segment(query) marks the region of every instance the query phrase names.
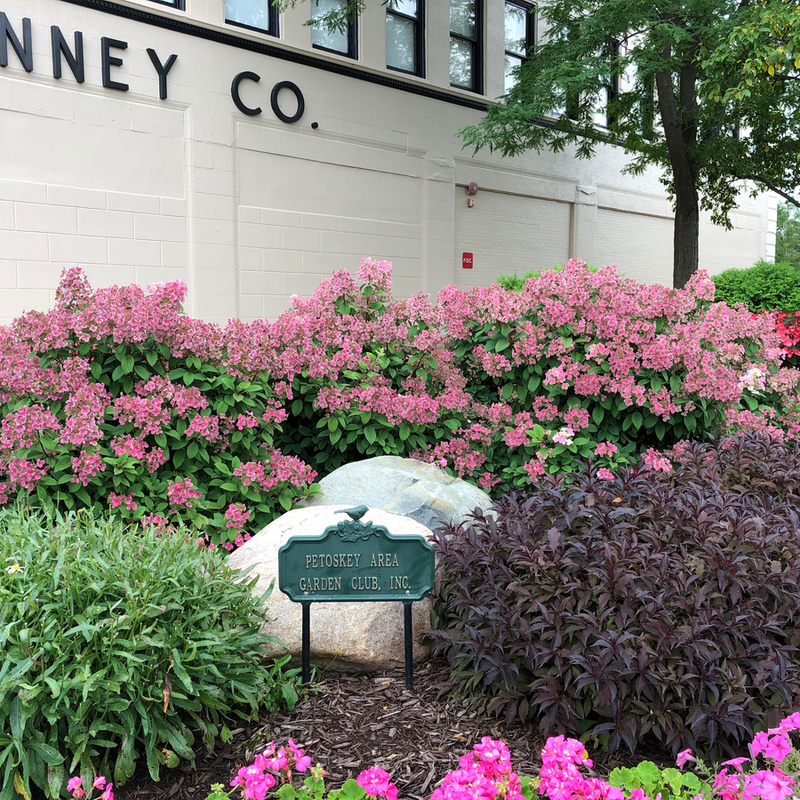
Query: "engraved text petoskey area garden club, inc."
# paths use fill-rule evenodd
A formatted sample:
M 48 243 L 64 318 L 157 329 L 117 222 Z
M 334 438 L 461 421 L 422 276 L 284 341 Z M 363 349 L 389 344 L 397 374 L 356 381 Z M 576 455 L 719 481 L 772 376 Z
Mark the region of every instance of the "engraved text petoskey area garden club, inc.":
M 383 526 L 360 521 L 367 509 L 361 506 L 347 511 L 351 518 L 329 527 L 320 535 L 290 538 L 279 550 L 279 587 L 293 602 L 336 601 L 414 601 L 422 599 L 434 586 L 434 552 L 430 544 L 420 535 L 394 535 Z

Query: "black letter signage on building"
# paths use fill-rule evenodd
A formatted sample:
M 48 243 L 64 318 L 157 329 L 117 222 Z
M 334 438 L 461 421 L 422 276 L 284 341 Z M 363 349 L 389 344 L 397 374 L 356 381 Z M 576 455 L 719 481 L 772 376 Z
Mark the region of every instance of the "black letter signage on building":
M 61 55 L 65 57 L 77 83 L 83 83 L 85 78 L 84 64 L 83 35 L 81 31 L 74 32 L 75 48 L 74 54 L 70 49 L 63 34 L 58 26 L 51 26 L 51 43 L 54 78 L 58 79 L 62 78 L 62 70 Z
M 127 92 L 129 88 L 128 84 L 112 81 L 110 71 L 111 66 L 121 66 L 123 62 L 122 58 L 110 55 L 110 48 L 123 50 L 127 49 L 127 42 L 122 41 L 102 36 L 101 41 L 102 83 L 104 87 L 111 88 Z
M 301 91 L 297 85 L 290 81 L 282 81 L 274 85 L 271 94 L 270 101 L 272 109 L 278 119 L 286 123 L 293 123 L 299 120 L 303 115 L 305 106 L 304 103 L 304 98 Z M 286 89 L 290 91 L 295 95 L 297 102 L 297 107 L 296 112 L 292 115 L 288 115 L 283 112 L 279 106 L 278 101 L 278 97 L 281 89 Z
M 247 72 L 238 73 L 234 78 L 231 87 L 231 96 L 237 108 L 244 114 L 250 116 L 259 115 L 262 111 L 261 107 L 251 108 L 244 104 L 239 94 L 239 87 L 241 82 L 246 79 L 256 82 L 260 82 L 260 76 L 255 73 L 247 71 Z
M 65 60 L 77 83 L 82 85 L 85 80 L 85 58 L 84 37 L 82 31 L 74 31 L 74 46 L 70 44 L 59 26 L 53 24 L 50 28 L 53 78 L 61 79 L 64 73 L 63 64 Z M 5 13 L 0 10 L 0 67 L 9 67 L 9 42 L 25 72 L 33 72 L 33 47 L 31 18 L 22 18 L 22 41 L 17 34 Z M 285 80 L 274 84 L 270 96 L 270 106 L 277 119 L 289 124 L 299 121 L 305 112 L 305 103 L 303 93 L 295 83 Z M 128 48 L 128 42 L 108 37 L 100 37 L 102 86 L 122 92 L 129 92 L 129 84 L 112 79 L 111 68 L 123 66 L 123 57 L 111 53 L 112 49 L 123 51 Z M 155 49 L 147 47 L 146 51 L 158 76 L 159 98 L 166 101 L 168 94 L 168 75 L 178 59 L 178 54 L 171 54 L 163 64 Z M 261 106 L 251 107 L 245 104 L 240 95 L 240 84 L 245 80 L 260 82 L 260 75 L 250 71 L 243 71 L 234 76 L 231 86 L 231 96 L 238 110 L 249 117 L 263 113 Z M 279 103 L 283 89 L 293 94 L 297 105 L 293 113 L 286 113 Z M 312 123 L 312 128 L 318 127 L 317 123 Z
M 147 52 L 150 59 L 159 76 L 159 96 L 162 100 L 167 99 L 167 76 L 172 67 L 177 59 L 177 54 L 172 54 L 167 60 L 166 64 L 162 64 L 155 50 L 151 48 L 147 48 Z
M 9 22 L 8 18 L 4 12 L 0 12 L 0 66 L 8 67 L 8 42 L 10 42 L 26 72 L 33 72 L 33 53 L 31 29 L 31 18 L 23 18 L 23 35 L 24 47 L 20 42 Z

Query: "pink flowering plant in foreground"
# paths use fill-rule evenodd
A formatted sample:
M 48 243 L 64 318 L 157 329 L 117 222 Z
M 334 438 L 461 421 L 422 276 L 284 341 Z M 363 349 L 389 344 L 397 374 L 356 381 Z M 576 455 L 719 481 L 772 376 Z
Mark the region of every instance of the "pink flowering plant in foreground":
M 204 533 L 200 543 L 234 546 L 308 492 L 316 473 L 326 473 L 349 461 L 381 454 L 412 455 L 448 469 L 497 494 L 548 473 L 570 470 L 579 459 L 593 456 L 597 468 L 612 472 L 649 449 L 662 450 L 681 438 L 729 428 L 758 429 L 783 438 L 798 436 L 797 371 L 779 369 L 781 346 L 770 320 L 712 302 L 714 286 L 701 272 L 681 291 L 622 279 L 613 266 L 591 273 L 582 262 L 569 262 L 561 272 L 547 271 L 516 293 L 497 286 L 463 291 L 447 286 L 434 304 L 425 294 L 399 301 L 391 298 L 391 264 L 366 259 L 355 277 L 338 271 L 308 299 L 298 298 L 277 321 L 230 322 L 224 328 L 187 317 L 180 308 L 187 288 L 179 282 L 148 288 L 130 286 L 91 290 L 79 269 L 65 271 L 51 312 L 29 312 L 0 331 L 0 505 L 27 494 L 46 507 L 109 509 L 122 518 L 164 528 L 180 521 Z
M 257 755 L 253 764 L 242 768 L 231 782 L 232 789 L 226 792 L 222 784 L 215 784 L 205 800 L 224 800 L 239 788 L 244 798 L 262 800 L 270 793 L 281 800 L 364 800 L 371 798 L 382 800 L 398 800 L 398 791 L 389 773 L 379 767 L 373 766 L 361 772 L 356 779 L 347 780 L 340 789 L 326 790 L 324 779 L 325 772 L 319 764 L 311 768 L 311 758 L 290 739 L 287 748 L 277 748 L 272 741 L 264 753 Z M 520 778 L 513 770 L 507 745 L 503 742 L 484 737 L 459 762 L 459 769 L 449 773 L 431 795 L 431 800 L 531 800 L 532 792 L 522 788 L 530 785 L 529 779 Z M 309 772 L 307 776 L 298 787 L 293 784 L 293 774 Z
M 800 728 L 800 713 L 794 713 L 787 717 L 775 728 L 756 734 L 749 746 L 749 757 L 738 757 L 726 760 L 721 765 L 709 766 L 687 749 L 679 753 L 676 760 L 678 768 L 659 769 L 653 762 L 643 761 L 634 768 L 616 768 L 606 781 L 582 775 L 581 767 L 591 767 L 592 763 L 581 741 L 560 736 L 549 738 L 542 752 L 542 765 L 537 788 L 551 800 L 666 800 L 673 798 L 684 800 L 709 800 L 720 797 L 724 800 L 784 800 L 796 796 L 797 781 L 800 770 L 800 754 L 792 745 L 790 735 Z
M 693 756 L 691 749 L 678 753 L 677 764 L 682 769 L 690 767 L 711 782 L 715 794 L 726 800 L 783 800 L 797 796 L 798 780 L 800 776 L 800 755 L 791 738 L 800 728 L 800 713 L 796 712 L 783 719 L 776 727 L 757 733 L 750 744 L 748 757 L 738 757 L 722 762 L 721 769 L 708 767 L 700 758 Z
M 90 788 L 88 795 L 84 789 L 84 784 L 88 782 L 83 780 L 81 776 L 75 776 L 70 779 L 67 784 L 67 789 L 73 800 L 82 800 L 83 797 L 87 800 L 113 800 L 114 796 L 113 791 L 113 783 L 107 782 L 105 776 L 99 776 L 91 780 Z M 95 795 L 94 790 L 98 790 L 99 794 Z
M 512 767 L 509 749 L 504 742 L 485 737 L 459 760 L 459 767 L 446 775 L 430 796 L 430 800 L 532 800 L 535 792 L 552 800 L 707 800 L 720 797 L 724 800 L 786 800 L 794 795 L 800 764 L 800 755 L 790 742 L 789 735 L 800 727 L 800 714 L 795 713 L 783 720 L 778 727 L 756 735 L 749 749 L 750 756 L 731 759 L 716 767 L 707 766 L 687 749 L 677 756 L 677 768 L 660 769 L 646 760 L 633 769 L 616 768 L 606 780 L 591 774 L 593 764 L 583 742 L 561 735 L 549 737 L 541 753 L 542 766 L 537 776 L 518 776 Z M 231 782 L 232 790 L 227 791 L 218 783 L 205 800 L 224 800 L 238 789 L 244 797 L 262 800 L 269 795 L 285 800 L 363 800 L 367 797 L 397 800 L 397 789 L 386 770 L 371 766 L 337 790 L 325 791 L 322 766 L 311 767 L 311 759 L 289 739 L 288 748 L 277 748 L 273 742 L 250 766 L 243 767 Z M 293 785 L 293 773 L 307 773 L 300 787 Z M 701 776 L 692 771 L 682 771 L 690 763 Z

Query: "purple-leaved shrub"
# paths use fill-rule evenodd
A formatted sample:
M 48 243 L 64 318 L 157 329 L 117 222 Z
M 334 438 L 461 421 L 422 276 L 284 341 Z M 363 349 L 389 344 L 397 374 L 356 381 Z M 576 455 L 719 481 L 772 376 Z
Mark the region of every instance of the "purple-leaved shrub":
M 591 461 L 570 475 L 546 476 L 527 500 L 509 494 L 496 503 L 497 519 L 479 516 L 471 526 L 441 529 L 435 541 L 442 577 L 435 600 L 439 630 L 431 631 L 437 653 L 446 655 L 451 665 L 450 687 L 482 708 L 510 717 L 538 720 L 543 733 L 606 738 L 611 751 L 624 744 L 632 750 L 648 736 L 677 752 L 689 747 L 728 753 L 751 737 L 753 726 L 769 722 L 770 713 L 791 707 L 800 690 L 800 594 L 800 444 L 751 433 L 704 443 L 678 443 L 670 461 L 662 456 L 605 478 Z

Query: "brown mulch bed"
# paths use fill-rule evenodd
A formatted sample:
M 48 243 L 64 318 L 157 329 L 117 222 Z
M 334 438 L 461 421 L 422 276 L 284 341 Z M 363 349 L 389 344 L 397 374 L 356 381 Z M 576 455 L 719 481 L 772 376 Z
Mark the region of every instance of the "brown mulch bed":
M 317 688 L 291 712 L 282 711 L 235 730 L 233 743 L 219 746 L 210 754 L 200 745 L 194 767 L 186 764 L 170 770 L 163 768 L 161 782 L 153 782 L 142 765 L 127 784 L 114 792 L 117 800 L 205 800 L 212 783 L 221 783 L 228 789 L 231 778 L 272 740 L 282 744 L 290 737 L 326 770 L 326 786 L 334 789 L 372 764 L 389 771 L 403 800 L 427 797 L 448 771 L 458 767 L 458 759 L 485 735 L 507 741 L 515 768 L 520 774 L 535 775 L 539 764 L 538 754 L 545 740 L 531 725 L 480 715 L 470 710 L 464 701 L 449 701 L 441 695 L 441 687 L 448 674 L 447 664 L 433 660 L 415 669 L 413 691 L 406 691 L 403 669 L 356 675 L 326 671 Z M 674 763 L 668 753 L 638 752 L 636 758 L 624 753 L 611 756 L 593 752 L 597 774 L 607 774 L 615 765 L 634 764 L 646 757 L 665 766 Z

